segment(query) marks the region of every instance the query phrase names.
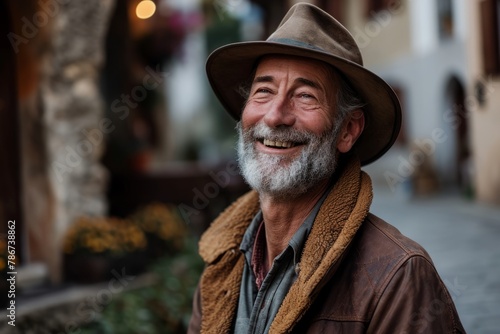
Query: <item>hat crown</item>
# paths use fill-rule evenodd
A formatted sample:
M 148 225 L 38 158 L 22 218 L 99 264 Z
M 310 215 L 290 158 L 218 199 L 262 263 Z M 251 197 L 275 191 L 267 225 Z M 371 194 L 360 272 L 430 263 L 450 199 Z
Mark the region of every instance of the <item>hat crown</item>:
M 317 51 L 328 53 L 354 62 L 362 66 L 363 62 L 360 51 L 354 39 L 347 29 L 340 24 L 337 20 L 319 8 L 307 3 L 298 3 L 291 8 L 282 20 L 274 33 L 269 36 L 268 42 L 280 43 L 299 47 L 308 48 Z

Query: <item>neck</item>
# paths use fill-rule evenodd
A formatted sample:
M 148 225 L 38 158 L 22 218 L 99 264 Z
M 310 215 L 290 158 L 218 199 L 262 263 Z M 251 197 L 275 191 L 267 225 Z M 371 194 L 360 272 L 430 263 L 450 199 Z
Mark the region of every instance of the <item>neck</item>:
M 326 190 L 329 183 L 329 178 L 321 182 L 307 192 L 295 198 L 277 198 L 267 194 L 260 194 L 260 203 L 265 226 L 267 255 L 266 265 L 270 266 L 276 256 L 277 256 L 284 250 L 295 233 L 307 217 Z

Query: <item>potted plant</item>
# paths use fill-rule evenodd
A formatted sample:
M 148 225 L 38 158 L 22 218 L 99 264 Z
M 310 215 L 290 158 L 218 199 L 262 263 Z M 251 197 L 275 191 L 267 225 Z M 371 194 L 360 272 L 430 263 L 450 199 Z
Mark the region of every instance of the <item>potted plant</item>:
M 86 283 L 93 283 L 109 279 L 113 269 L 118 271 L 125 267 L 131 274 L 143 270 L 144 265 L 142 259 L 137 260 L 137 256 L 146 246 L 146 239 L 142 230 L 135 224 L 129 220 L 110 217 L 81 217 L 76 220 L 68 230 L 64 239 L 64 266 L 66 279 Z
M 130 218 L 136 225 L 144 231 L 148 242 L 148 252 L 150 257 L 154 259 L 166 254 L 174 254 L 182 249 L 184 241 L 188 231 L 174 206 L 160 203 L 152 203 L 137 210 Z

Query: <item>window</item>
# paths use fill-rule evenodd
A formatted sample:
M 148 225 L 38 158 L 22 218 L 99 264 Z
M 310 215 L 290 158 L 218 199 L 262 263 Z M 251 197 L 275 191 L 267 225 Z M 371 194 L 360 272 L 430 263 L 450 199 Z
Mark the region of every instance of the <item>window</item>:
M 438 3 L 438 12 L 439 28 L 439 32 L 440 38 L 447 38 L 452 37 L 453 33 L 454 25 L 452 5 L 452 0 L 439 0 Z
M 498 17 L 500 4 L 500 0 L 483 0 L 480 4 L 481 27 L 482 39 L 482 48 L 484 71 L 485 75 L 499 75 L 500 73 L 499 27 L 499 19 Z
M 371 19 L 374 15 L 383 10 L 386 10 L 398 8 L 401 4 L 401 0 L 366 0 L 366 17 Z

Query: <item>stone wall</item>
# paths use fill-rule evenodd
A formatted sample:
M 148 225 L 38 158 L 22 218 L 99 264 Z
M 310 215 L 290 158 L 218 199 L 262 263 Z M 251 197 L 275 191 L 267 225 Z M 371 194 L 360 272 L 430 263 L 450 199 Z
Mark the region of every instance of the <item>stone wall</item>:
M 83 215 L 105 215 L 107 209 L 105 194 L 107 175 L 106 171 L 99 161 L 103 151 L 104 139 L 103 127 L 107 126 L 104 117 L 104 107 L 99 88 L 100 71 L 104 61 L 104 43 L 111 13 L 114 7 L 114 0 L 89 0 L 85 1 L 51 0 L 42 2 L 33 2 L 29 12 L 19 6 L 16 20 L 19 24 L 16 31 L 27 43 L 20 43 L 17 61 L 20 96 L 22 158 L 24 222 L 27 232 L 26 257 L 29 262 L 41 262 L 47 265 L 53 282 L 60 282 L 62 255 L 61 242 L 67 228 L 76 217 Z M 26 34 L 25 22 L 31 23 L 37 32 L 31 40 Z M 35 88 L 23 94 L 26 86 L 36 82 Z M 23 73 L 33 80 L 22 80 Z M 31 63 L 32 70 L 22 70 Z M 28 55 L 27 60 L 23 58 L 23 54 Z
M 62 237 L 68 225 L 80 215 L 103 215 L 106 211 L 105 191 L 107 171 L 98 163 L 104 148 L 103 116 L 104 110 L 99 88 L 99 72 L 104 60 L 104 41 L 114 0 L 88 0 L 86 1 L 71 1 L 61 7 L 53 25 L 51 51 L 42 70 L 42 95 L 44 110 L 43 123 L 46 129 L 46 142 L 50 167 L 50 182 L 55 195 L 54 244 L 58 249 L 59 258 L 52 263 L 53 268 L 60 268 L 60 246 Z M 54 274 L 53 278 L 57 280 L 59 275 Z

